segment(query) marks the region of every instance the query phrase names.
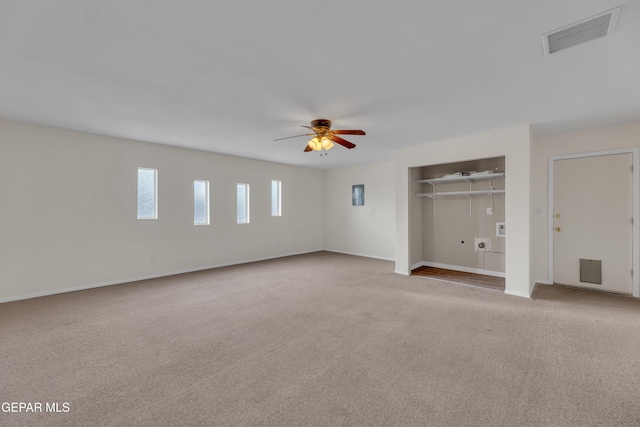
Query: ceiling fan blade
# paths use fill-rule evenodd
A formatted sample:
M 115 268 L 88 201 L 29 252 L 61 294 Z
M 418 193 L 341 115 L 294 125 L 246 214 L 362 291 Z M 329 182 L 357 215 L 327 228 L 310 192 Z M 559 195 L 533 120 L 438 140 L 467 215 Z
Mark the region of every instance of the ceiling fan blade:
M 304 152 L 309 152 L 314 150 L 308 145 L 307 145 L 304 150 Z
M 300 126 L 311 130 L 315 132 L 315 129 L 313 127 L 305 125 L 302 125 Z
M 364 135 L 366 134 L 365 131 L 361 130 L 334 130 L 333 133 L 335 134 L 339 134 L 358 135 Z
M 272 140 L 274 141 L 277 141 L 286 139 L 295 138 L 303 136 L 311 136 L 315 134 L 302 134 L 300 135 L 299 135 L 287 137 L 276 139 Z
M 330 139 L 335 142 L 349 149 L 356 147 L 356 145 L 339 137 L 334 135 Z

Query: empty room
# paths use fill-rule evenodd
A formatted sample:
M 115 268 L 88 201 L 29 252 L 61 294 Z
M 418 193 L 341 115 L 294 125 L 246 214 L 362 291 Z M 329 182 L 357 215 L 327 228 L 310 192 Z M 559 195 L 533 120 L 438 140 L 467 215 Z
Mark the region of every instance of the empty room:
M 0 0 L 0 426 L 515 426 L 640 425 L 640 81 L 640 3 L 630 0 L 397 2 L 275 1 L 270 2 L 34 1 Z

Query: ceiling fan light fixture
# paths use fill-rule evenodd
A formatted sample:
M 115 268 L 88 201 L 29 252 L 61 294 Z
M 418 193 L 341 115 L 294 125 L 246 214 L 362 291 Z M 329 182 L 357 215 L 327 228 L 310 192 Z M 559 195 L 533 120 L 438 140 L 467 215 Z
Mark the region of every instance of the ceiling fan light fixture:
M 317 137 L 313 137 L 308 143 L 308 146 L 315 150 L 321 150 L 321 143 L 320 139 L 316 136 Z
M 329 138 L 325 136 L 323 138 L 322 136 L 321 143 L 323 149 L 328 150 L 334 146 L 334 145 L 333 141 Z
M 311 126 L 301 125 L 301 126 L 314 132 L 316 134 L 310 133 L 277 139 L 273 140 L 276 141 L 303 136 L 313 136 L 308 142 L 303 152 L 328 150 L 335 146 L 334 142 L 348 149 L 356 148 L 355 144 L 342 138 L 337 135 L 365 135 L 364 130 L 346 130 L 342 129 L 338 130 L 331 130 L 331 120 L 325 119 L 319 119 L 311 121 Z

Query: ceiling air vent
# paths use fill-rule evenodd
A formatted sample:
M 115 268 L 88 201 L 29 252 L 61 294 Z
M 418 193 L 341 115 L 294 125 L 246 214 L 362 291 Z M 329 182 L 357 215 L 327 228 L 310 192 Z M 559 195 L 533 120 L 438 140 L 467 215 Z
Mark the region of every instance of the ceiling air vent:
M 619 7 L 608 11 L 553 31 L 542 35 L 543 46 L 545 56 L 570 47 L 595 39 L 613 34 L 621 8 Z

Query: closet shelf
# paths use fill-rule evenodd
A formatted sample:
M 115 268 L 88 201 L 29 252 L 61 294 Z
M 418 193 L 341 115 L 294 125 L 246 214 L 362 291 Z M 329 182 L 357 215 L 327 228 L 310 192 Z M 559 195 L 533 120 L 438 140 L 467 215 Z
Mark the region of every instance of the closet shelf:
M 453 176 L 438 178 L 427 179 L 417 180 L 416 183 L 427 183 L 432 185 L 436 183 L 452 182 L 461 181 L 465 181 L 469 182 L 477 180 L 482 180 L 496 178 L 505 177 L 505 173 L 487 173 L 483 174 L 476 174 L 465 176 Z
M 415 181 L 418 183 L 425 183 L 431 185 L 433 191 L 426 193 L 416 193 L 416 196 L 423 197 L 428 197 L 432 199 L 433 213 L 435 216 L 435 201 L 437 197 L 452 196 L 456 196 L 463 195 L 469 197 L 469 214 L 472 215 L 472 199 L 474 195 L 487 195 L 491 197 L 491 202 L 493 206 L 493 194 L 504 194 L 506 189 L 495 189 L 490 181 L 491 189 L 483 190 L 474 190 L 473 185 L 474 181 L 485 180 L 491 180 L 495 178 L 505 178 L 505 173 L 485 173 L 472 174 L 465 176 L 450 176 L 439 178 L 423 179 Z M 469 189 L 465 191 L 444 191 L 436 192 L 436 184 L 446 184 L 454 182 L 464 182 L 469 183 Z
M 452 196 L 463 195 L 467 196 L 478 195 L 488 195 L 501 193 L 505 193 L 505 189 L 496 189 L 494 190 L 480 190 L 460 191 L 446 192 L 424 193 L 417 193 L 416 196 L 433 198 L 443 196 Z

